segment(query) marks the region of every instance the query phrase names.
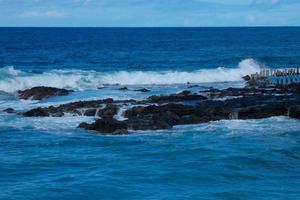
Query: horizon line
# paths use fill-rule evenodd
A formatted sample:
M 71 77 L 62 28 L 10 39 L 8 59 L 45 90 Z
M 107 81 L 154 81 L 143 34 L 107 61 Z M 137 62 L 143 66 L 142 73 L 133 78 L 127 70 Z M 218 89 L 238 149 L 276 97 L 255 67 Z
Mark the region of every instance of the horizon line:
M 290 25 L 282 26 L 264 25 L 260 25 L 258 26 L 0 26 L 0 28 L 279 28 L 300 27 L 300 25 Z

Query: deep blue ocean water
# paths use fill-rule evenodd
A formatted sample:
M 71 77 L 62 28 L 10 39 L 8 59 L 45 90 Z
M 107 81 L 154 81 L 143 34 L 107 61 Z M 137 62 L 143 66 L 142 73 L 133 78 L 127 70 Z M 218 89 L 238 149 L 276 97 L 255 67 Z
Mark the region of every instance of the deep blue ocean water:
M 157 131 L 134 132 L 127 136 L 102 136 L 75 128 L 80 122 L 92 122 L 94 117 L 32 118 L 23 118 L 17 115 L 0 112 L 0 199 L 25 199 L 153 199 L 300 199 L 300 121 L 281 117 L 276 117 L 259 120 L 242 120 L 220 121 L 188 126 L 179 126 L 169 130 Z M 18 111 L 22 111 L 39 106 L 57 105 L 78 100 L 111 98 L 118 99 L 143 99 L 156 94 L 169 94 L 188 89 L 198 92 L 207 87 L 225 88 L 243 86 L 241 76 L 256 72 L 261 68 L 300 67 L 300 27 L 284 27 L 260 28 L 0 28 L 0 110 L 10 107 Z M 76 90 L 71 95 L 63 97 L 54 97 L 39 102 L 19 100 L 16 96 L 16 90 L 31 88 L 35 86 L 51 86 Z M 141 93 L 117 90 L 121 85 L 134 89 L 145 87 L 152 89 L 150 93 Z M 187 82 L 198 84 L 200 87 L 188 88 Z M 122 118 L 122 113 L 117 117 Z

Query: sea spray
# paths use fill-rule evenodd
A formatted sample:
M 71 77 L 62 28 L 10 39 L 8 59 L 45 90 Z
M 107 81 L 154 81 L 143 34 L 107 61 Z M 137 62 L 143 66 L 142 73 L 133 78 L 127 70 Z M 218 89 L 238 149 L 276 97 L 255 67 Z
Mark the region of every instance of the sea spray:
M 243 76 L 257 72 L 260 68 L 260 64 L 253 59 L 245 59 L 240 62 L 236 68 L 227 68 L 221 67 L 213 69 L 203 69 L 191 72 L 189 71 L 127 71 L 109 72 L 103 73 L 94 71 L 72 70 L 52 70 L 41 73 L 41 74 L 25 72 L 17 70 L 12 67 L 6 67 L 1 69 L 0 74 L 1 78 L 0 83 L 0 91 L 13 92 L 37 86 L 49 86 L 53 87 L 77 90 L 83 90 L 96 89 L 105 84 L 137 85 L 158 84 L 156 85 L 173 84 L 198 83 L 221 82 L 241 81 Z

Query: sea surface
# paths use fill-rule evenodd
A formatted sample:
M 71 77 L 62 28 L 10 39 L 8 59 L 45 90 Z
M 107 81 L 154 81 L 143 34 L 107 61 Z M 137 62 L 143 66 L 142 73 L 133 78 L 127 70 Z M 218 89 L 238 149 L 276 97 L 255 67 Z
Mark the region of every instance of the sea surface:
M 135 131 L 125 136 L 103 136 L 76 128 L 80 122 L 92 122 L 95 117 L 82 117 L 66 116 L 62 118 L 24 118 L 18 115 L 0 112 L 0 200 L 46 200 L 133 199 L 231 199 L 300 199 L 300 121 L 282 117 L 275 117 L 258 120 L 225 120 L 189 126 L 177 126 L 172 129 L 160 131 Z M 40 106 L 56 105 L 81 100 L 101 99 L 110 97 L 116 99 L 144 99 L 151 95 L 176 93 L 188 89 L 194 92 L 200 92 L 208 87 L 223 88 L 244 86 L 241 77 L 258 71 L 262 68 L 275 68 L 300 67 L 300 27 L 280 27 L 266 28 L 259 28 L 0 28 L 0 110 L 12 108 L 20 112 Z M 41 101 L 19 100 L 16 95 L 16 91 L 30 88 L 36 86 L 49 86 L 70 89 L 76 92 L 64 97 L 54 97 Z M 152 91 L 144 94 L 132 90 L 146 87 Z M 128 86 L 129 91 L 120 91 L 119 87 Z M 189 88 L 190 84 L 197 84 L 197 87 Z

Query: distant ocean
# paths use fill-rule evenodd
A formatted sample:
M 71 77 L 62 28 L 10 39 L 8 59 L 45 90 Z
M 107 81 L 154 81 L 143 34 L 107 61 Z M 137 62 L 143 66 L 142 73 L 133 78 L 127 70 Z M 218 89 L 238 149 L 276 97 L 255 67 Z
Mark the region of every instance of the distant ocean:
M 49 199 L 178 199 L 300 199 L 300 121 L 280 117 L 257 120 L 245 120 L 217 121 L 199 125 L 179 126 L 169 130 L 136 132 L 127 136 L 103 136 L 90 133 L 76 128 L 81 121 L 91 122 L 94 118 L 66 116 L 62 118 L 27 118 L 0 112 L 0 199 Z M 144 99 L 151 95 L 176 93 L 187 89 L 187 83 L 198 84 L 201 88 L 213 87 L 218 88 L 243 87 L 242 76 L 257 72 L 262 67 L 275 68 L 300 67 L 300 27 L 261 27 L 259 28 L 0 28 L 0 110 L 10 107 L 18 111 L 23 111 L 33 107 L 55 105 L 80 100 L 101 99 L 110 97 L 116 99 Z M 36 86 L 49 86 L 75 90 L 70 96 L 54 97 L 41 101 L 19 100 L 16 96 L 16 91 L 30 88 Z M 121 85 L 134 89 L 145 87 L 152 91 L 148 93 L 117 90 Z M 196 93 L 200 88 L 192 88 Z

